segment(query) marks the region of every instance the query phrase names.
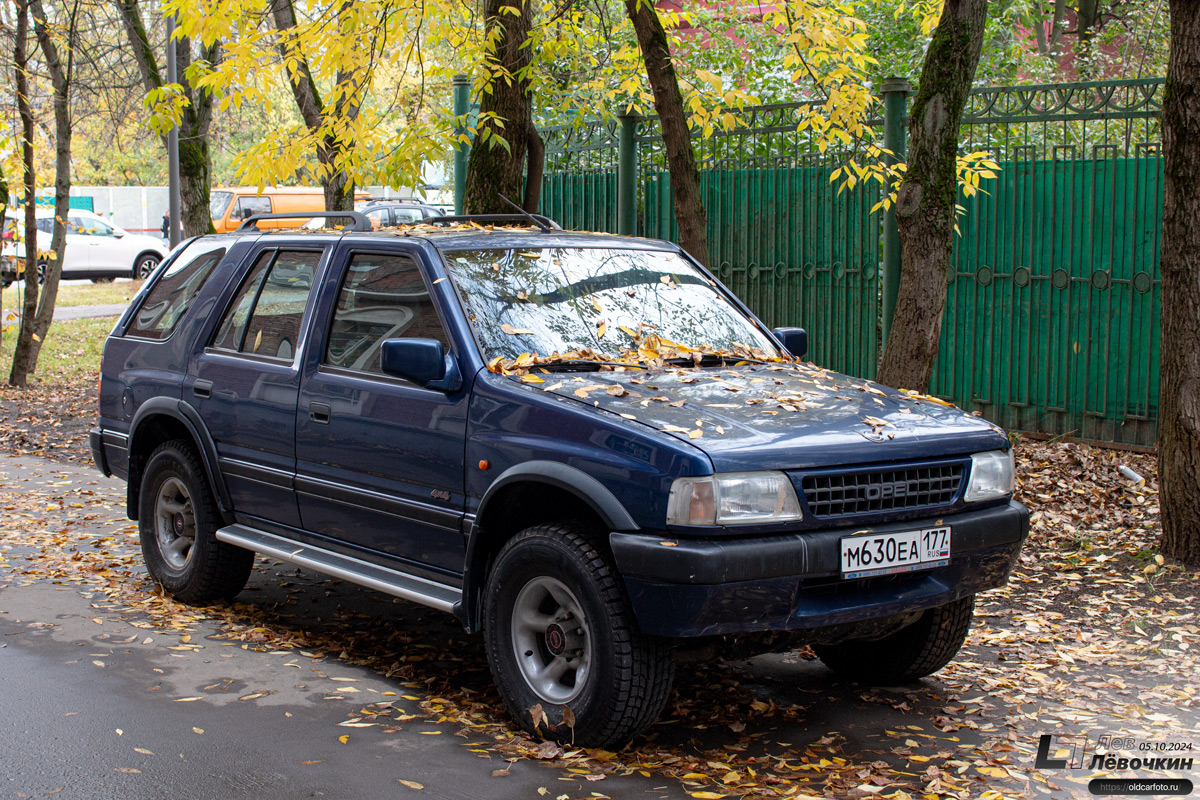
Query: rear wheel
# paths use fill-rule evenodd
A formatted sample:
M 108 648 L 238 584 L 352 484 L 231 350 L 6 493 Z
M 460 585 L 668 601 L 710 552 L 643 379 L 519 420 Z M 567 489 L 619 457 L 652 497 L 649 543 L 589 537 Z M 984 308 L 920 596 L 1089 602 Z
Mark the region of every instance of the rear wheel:
M 147 253 L 140 256 L 135 263 L 132 272 L 132 277 L 136 280 L 143 280 L 149 277 L 160 262 L 160 257 L 154 254 Z
M 932 674 L 950 662 L 964 643 L 970 627 L 974 602 L 972 595 L 945 605 L 928 609 L 912 624 L 892 634 L 876 640 L 853 640 L 833 645 L 813 645 L 813 650 L 826 666 L 841 676 L 865 683 L 880 685 L 894 685 L 909 682 Z
M 151 455 L 144 470 L 139 499 L 139 531 L 144 559 L 151 577 L 178 600 L 190 603 L 205 603 L 220 599 L 230 599 L 244 587 L 253 565 L 254 552 L 218 541 L 214 536 L 221 519 L 204 468 L 189 443 L 177 440 L 163 443 Z
M 581 746 L 612 748 L 621 745 L 655 721 L 667 700 L 675 666 L 669 641 L 645 635 L 638 628 L 618 574 L 588 538 L 586 527 L 577 522 L 532 526 L 509 541 L 501 551 L 489 576 L 484 610 L 485 632 L 489 662 L 496 685 L 514 719 L 529 732 Z

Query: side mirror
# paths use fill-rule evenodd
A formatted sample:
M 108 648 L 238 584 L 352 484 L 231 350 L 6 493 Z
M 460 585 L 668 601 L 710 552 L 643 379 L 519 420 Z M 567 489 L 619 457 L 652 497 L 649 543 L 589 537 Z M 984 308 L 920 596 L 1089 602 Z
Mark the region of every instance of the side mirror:
M 124 230 L 120 229 L 113 229 L 111 232 L 111 236 L 118 239 L 123 238 L 126 234 Z
M 802 358 L 807 354 L 808 346 L 808 339 L 806 331 L 802 328 L 777 328 L 772 331 L 775 336 L 789 353 L 797 358 Z
M 456 360 L 453 356 L 445 353 L 442 343 L 432 339 L 414 338 L 384 340 L 381 349 L 381 368 L 386 374 L 407 379 L 420 386 L 449 393 L 457 391 L 463 384 Z

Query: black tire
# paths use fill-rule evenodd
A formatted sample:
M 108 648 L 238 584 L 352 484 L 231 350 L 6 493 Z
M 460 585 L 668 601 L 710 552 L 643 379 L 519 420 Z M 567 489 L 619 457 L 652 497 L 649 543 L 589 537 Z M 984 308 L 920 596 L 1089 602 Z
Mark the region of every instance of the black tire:
M 234 597 L 244 587 L 252 568 L 254 555 L 251 551 L 218 541 L 215 537 L 221 518 L 203 466 L 189 442 L 177 440 L 163 443 L 153 451 L 143 471 L 139 501 L 139 530 L 143 556 L 151 577 L 175 598 L 186 603 L 201 604 Z
M 888 636 L 875 640 L 853 640 L 833 645 L 814 645 L 813 650 L 825 665 L 840 676 L 864 683 L 885 686 L 907 683 L 929 675 L 941 669 L 952 660 L 964 643 L 971 624 L 974 600 L 972 595 L 945 605 L 928 609 L 912 624 Z
M 147 253 L 140 256 L 135 262 L 131 276 L 135 280 L 144 280 L 150 276 L 161 261 L 160 257 L 155 254 Z
M 46 261 L 39 261 L 37 264 L 37 281 L 39 285 L 44 284 L 45 280 L 46 272 L 48 265 Z
M 489 575 L 484 610 L 485 637 L 489 662 L 495 683 L 514 720 L 528 732 L 578 746 L 615 748 L 624 744 L 655 721 L 667 701 L 675 670 L 671 641 L 643 634 L 638 628 L 619 575 L 589 539 L 586 525 L 567 522 L 534 526 L 518 534 L 503 546 Z M 546 596 L 537 608 L 549 622 L 540 635 L 535 632 L 542 623 L 526 624 L 533 615 L 522 615 L 514 624 L 517 608 L 532 608 L 543 590 Z M 536 690 L 531 682 L 530 671 L 564 665 L 570 674 L 548 679 Z M 564 605 L 548 592 L 556 585 L 566 589 L 570 601 Z M 573 727 L 563 719 L 568 707 L 575 720 Z M 545 717 L 535 721 L 535 708 L 540 705 Z M 566 613 L 572 602 L 578 614 Z

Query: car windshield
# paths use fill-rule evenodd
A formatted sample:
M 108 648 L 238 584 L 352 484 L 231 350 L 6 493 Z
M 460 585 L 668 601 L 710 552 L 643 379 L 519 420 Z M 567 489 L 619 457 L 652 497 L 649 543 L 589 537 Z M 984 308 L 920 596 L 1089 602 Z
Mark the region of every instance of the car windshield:
M 225 191 L 213 191 L 210 195 L 210 217 L 215 220 L 219 220 L 223 219 L 233 197 L 233 193 Z
M 674 357 L 687 357 L 700 364 L 704 354 L 745 357 L 778 358 L 780 354 L 767 335 L 725 297 L 709 278 L 676 253 L 648 250 L 565 247 L 530 247 L 515 249 L 458 250 L 444 253 L 448 272 L 468 314 L 476 339 L 493 369 L 504 360 L 528 362 L 529 354 L 552 360 L 581 360 L 644 363 Z

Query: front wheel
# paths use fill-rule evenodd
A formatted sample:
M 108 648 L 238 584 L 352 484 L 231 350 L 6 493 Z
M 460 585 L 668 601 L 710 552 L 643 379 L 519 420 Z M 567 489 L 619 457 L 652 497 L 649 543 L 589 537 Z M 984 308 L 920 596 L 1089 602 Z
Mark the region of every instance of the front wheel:
M 853 640 L 833 645 L 813 645 L 813 650 L 826 666 L 841 676 L 864 683 L 887 686 L 910 682 L 938 671 L 952 660 L 964 643 L 968 633 L 973 613 L 974 595 L 944 605 L 928 609 L 913 623 L 892 634 L 876 640 Z
M 513 718 L 528 732 L 581 746 L 616 748 L 653 723 L 667 701 L 675 665 L 669 641 L 645 635 L 638 628 L 618 574 L 588 538 L 586 526 L 575 522 L 531 526 L 504 545 L 489 576 L 484 611 L 485 633 L 489 663 L 496 684 Z
M 138 522 L 143 556 L 150 576 L 181 602 L 200 604 L 233 597 L 244 587 L 253 566 L 254 552 L 218 541 L 215 536 L 220 516 L 202 464 L 188 442 L 170 441 L 161 445 L 152 453 L 145 466 L 140 490 Z
M 160 262 L 160 258 L 154 254 L 147 253 L 138 258 L 133 267 L 132 276 L 135 280 L 143 280 L 149 277 Z

